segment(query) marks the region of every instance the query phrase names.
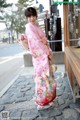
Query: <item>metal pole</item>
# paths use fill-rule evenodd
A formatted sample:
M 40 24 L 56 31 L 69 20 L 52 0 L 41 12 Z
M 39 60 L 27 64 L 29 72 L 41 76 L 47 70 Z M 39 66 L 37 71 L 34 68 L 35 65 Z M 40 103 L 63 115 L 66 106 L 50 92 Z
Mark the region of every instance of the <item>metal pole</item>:
M 51 0 L 49 0 L 50 13 L 50 41 L 52 41 L 52 9 L 51 6 L 52 8 L 51 4 Z M 50 46 L 52 49 L 52 42 L 50 42 Z
M 52 1 L 51 3 L 52 0 L 49 0 L 50 11 L 50 15 L 52 15 L 51 5 Z

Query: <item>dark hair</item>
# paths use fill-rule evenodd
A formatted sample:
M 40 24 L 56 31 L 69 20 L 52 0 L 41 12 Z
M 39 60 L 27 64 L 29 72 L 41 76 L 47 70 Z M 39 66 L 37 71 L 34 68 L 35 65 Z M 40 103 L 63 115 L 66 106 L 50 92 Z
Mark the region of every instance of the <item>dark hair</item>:
M 27 17 L 36 16 L 37 18 L 37 12 L 35 8 L 31 7 L 30 7 L 26 9 L 25 12 L 25 16 Z

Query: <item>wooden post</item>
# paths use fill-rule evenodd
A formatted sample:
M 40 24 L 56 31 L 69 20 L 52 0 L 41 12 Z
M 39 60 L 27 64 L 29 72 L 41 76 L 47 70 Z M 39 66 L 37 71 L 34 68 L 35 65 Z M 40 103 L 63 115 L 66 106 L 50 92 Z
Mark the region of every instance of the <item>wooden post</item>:
M 69 36 L 69 32 L 68 19 L 68 5 L 66 4 L 64 5 L 63 3 L 63 15 L 64 29 L 64 49 L 65 51 L 65 47 L 70 45 Z M 64 57 L 65 69 L 66 72 L 67 67 L 66 54 Z
M 64 27 L 64 45 L 65 47 L 70 45 L 69 36 L 69 32 L 68 19 L 68 5 L 66 4 L 67 5 L 63 5 L 63 15 Z

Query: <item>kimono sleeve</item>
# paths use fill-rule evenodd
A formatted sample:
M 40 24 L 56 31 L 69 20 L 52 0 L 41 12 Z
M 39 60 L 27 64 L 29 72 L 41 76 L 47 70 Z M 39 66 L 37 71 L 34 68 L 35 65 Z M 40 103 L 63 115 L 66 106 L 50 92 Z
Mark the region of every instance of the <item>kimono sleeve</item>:
M 30 51 L 33 57 L 35 58 L 39 55 L 40 51 L 39 47 L 38 42 L 40 39 L 39 35 L 37 34 L 36 30 L 34 30 L 32 26 L 28 25 L 26 27 L 26 34 L 28 41 Z
M 35 56 L 35 58 L 43 55 L 47 56 L 49 54 L 49 50 L 47 46 L 48 45 L 46 45 L 40 40 L 42 39 L 38 33 L 38 31 L 39 29 L 34 26 L 33 26 L 29 24 L 26 26 L 26 35 L 28 39 L 29 48 L 31 53 L 34 58 Z M 42 37 L 43 37 L 43 36 L 42 35 Z

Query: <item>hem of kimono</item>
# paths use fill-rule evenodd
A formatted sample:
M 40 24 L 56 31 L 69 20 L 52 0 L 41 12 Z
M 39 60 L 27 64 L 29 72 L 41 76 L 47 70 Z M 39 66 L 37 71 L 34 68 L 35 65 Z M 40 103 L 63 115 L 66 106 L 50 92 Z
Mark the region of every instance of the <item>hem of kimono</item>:
M 54 93 L 53 94 L 54 94 L 53 98 L 49 101 L 49 100 L 47 100 L 47 98 L 45 98 L 45 100 L 43 100 L 44 102 L 42 102 L 40 103 L 38 100 L 35 100 L 35 102 L 37 105 L 40 105 L 40 106 L 46 106 L 46 105 L 49 105 L 49 103 L 53 102 L 55 99 L 56 98 L 56 89 L 54 89 Z M 46 101 L 46 102 L 45 102 Z

